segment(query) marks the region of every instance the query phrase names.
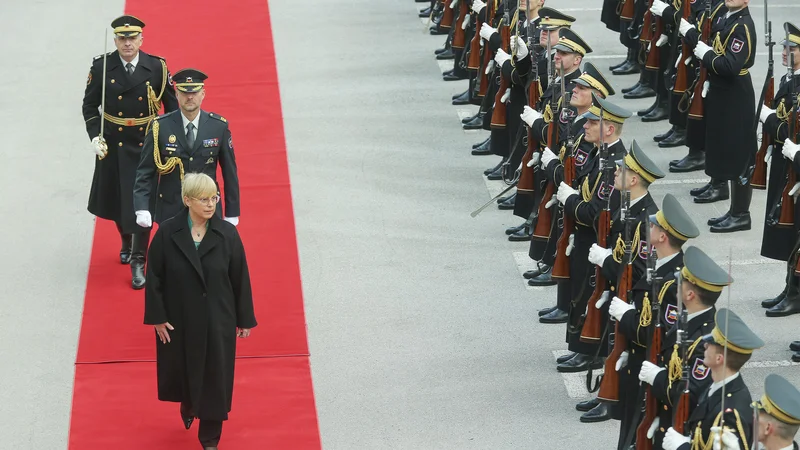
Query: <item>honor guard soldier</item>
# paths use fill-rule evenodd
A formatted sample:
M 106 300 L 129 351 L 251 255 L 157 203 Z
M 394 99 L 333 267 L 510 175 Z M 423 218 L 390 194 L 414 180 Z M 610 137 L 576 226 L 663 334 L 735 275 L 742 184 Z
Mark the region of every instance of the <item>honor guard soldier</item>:
M 713 382 L 707 390 L 701 393 L 701 398 L 689 417 L 685 428 L 692 434 L 688 438 L 671 428 L 666 432 L 663 441 L 663 450 L 695 450 L 711 448 L 715 441 L 720 441 L 724 448 L 748 448 L 752 438 L 753 422 L 752 400 L 751 395 L 739 372 L 752 355 L 754 350 L 763 347 L 764 343 L 734 312 L 724 308 L 717 311 L 715 322 L 715 326 L 711 333 L 703 337 L 701 341 L 705 347 L 703 364 L 709 370 Z
M 757 441 L 763 445 L 764 450 L 798 450 L 799 446 L 793 440 L 800 427 L 800 391 L 785 379 L 777 374 L 770 374 L 765 381 L 765 392 L 759 401 L 754 402 L 753 406 L 758 410 L 757 423 Z
M 662 209 L 655 214 L 649 216 L 650 226 L 648 245 L 648 252 L 655 251 L 657 255 L 651 279 L 643 277 L 632 287 L 630 303 L 615 297 L 609 307 L 609 314 L 620 323 L 620 331 L 626 338 L 629 345 L 629 354 L 626 366 L 619 373 L 619 400 L 621 419 L 618 448 L 625 448 L 626 439 L 637 426 L 634 417 L 643 400 L 639 394 L 638 377 L 643 363 L 647 360 L 655 325 L 658 324 L 661 333 L 677 323 L 677 309 L 678 286 L 676 282 L 676 274 L 683 266 L 684 255 L 681 247 L 690 239 L 695 238 L 701 233 L 675 197 L 666 193 L 662 205 Z M 659 315 L 654 317 L 652 302 L 657 302 Z
M 137 223 L 149 231 L 153 221 L 159 223 L 172 217 L 184 209 L 181 193 L 182 181 L 185 173 L 205 173 L 216 181 L 217 165 L 221 167 L 225 190 L 224 194 L 225 206 L 223 214 L 218 206 L 216 212 L 232 224 L 237 226 L 240 213 L 238 176 L 233 144 L 227 120 L 218 114 L 200 110 L 205 95 L 204 82 L 208 77 L 202 72 L 194 69 L 184 69 L 173 75 L 180 110 L 157 117 L 146 138 L 137 171 L 133 197 Z M 135 256 L 130 265 L 135 268 L 134 283 L 140 287 L 144 285 L 144 252 Z M 215 203 L 219 201 L 219 196 L 202 200 Z
M 175 111 L 178 106 L 166 62 L 163 58 L 147 54 L 139 49 L 143 41 L 142 30 L 146 24 L 135 17 L 127 15 L 115 19 L 111 24 L 117 51 L 95 57 L 89 72 L 82 109 L 87 131 L 97 158 L 88 203 L 88 211 L 98 217 L 115 222 L 121 238 L 120 263 L 129 264 L 132 251 L 141 253 L 149 238 L 149 232 L 137 225 L 132 201 L 134 180 L 142 149 L 146 130 L 163 105 L 166 112 Z M 101 98 L 105 83 L 105 99 Z

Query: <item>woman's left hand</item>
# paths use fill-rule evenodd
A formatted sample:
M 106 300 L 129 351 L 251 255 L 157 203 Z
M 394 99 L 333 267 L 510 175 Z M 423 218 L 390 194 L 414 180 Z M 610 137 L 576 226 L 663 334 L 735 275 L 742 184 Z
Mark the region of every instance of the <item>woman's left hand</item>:
M 251 331 L 251 329 L 239 328 L 237 330 L 237 337 L 242 338 L 246 338 L 250 335 Z

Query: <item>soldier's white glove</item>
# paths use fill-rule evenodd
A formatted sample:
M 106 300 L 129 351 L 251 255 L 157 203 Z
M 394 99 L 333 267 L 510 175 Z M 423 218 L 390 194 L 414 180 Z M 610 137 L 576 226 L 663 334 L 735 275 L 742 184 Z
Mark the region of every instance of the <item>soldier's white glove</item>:
M 505 62 L 511 59 L 511 56 L 502 49 L 498 49 L 493 60 L 497 63 L 498 67 L 502 67 L 504 63 Z
M 638 376 L 639 380 L 652 386 L 656 377 L 660 372 L 665 370 L 665 368 L 660 367 L 648 361 L 643 361 L 640 372 Z
M 140 227 L 148 228 L 152 227 L 152 220 L 150 212 L 146 210 L 135 211 L 137 225 L 142 226 Z
M 630 310 L 635 310 L 634 306 L 619 298 L 615 296 L 612 300 L 609 306 L 609 314 L 613 317 L 619 322 L 626 312 Z
M 570 256 L 571 253 L 574 248 L 574 234 L 570 234 L 567 249 L 566 247 L 565 254 L 566 256 Z
M 480 12 L 486 5 L 487 4 L 480 0 L 473 0 L 473 2 L 471 6 L 472 11 L 476 13 L 476 14 Z
M 713 437 L 713 442 L 712 446 L 713 450 L 740 450 L 740 446 L 738 440 L 731 430 L 727 427 L 722 428 L 718 427 L 711 427 L 710 431 Z
M 679 32 L 681 36 L 686 36 L 689 30 L 696 28 L 692 25 L 692 24 L 685 20 L 682 17 L 679 26 Z
M 540 159 L 540 153 L 536 152 L 534 152 L 530 161 L 526 164 L 528 168 L 529 167 L 533 167 L 539 163 Z
M 697 59 L 702 61 L 704 56 L 710 51 L 714 50 L 708 45 L 701 41 L 699 41 L 695 47 L 693 52 Z
M 91 141 L 93 150 L 98 157 L 104 157 L 107 152 L 107 145 L 104 139 L 99 136 L 95 136 Z
M 604 291 L 600 298 L 596 303 L 595 306 L 596 309 L 600 309 L 608 300 L 610 296 L 610 291 Z
M 662 34 L 656 43 L 656 47 L 661 47 L 668 43 L 668 38 L 666 34 Z
M 505 103 L 509 100 L 511 92 L 511 89 L 509 88 L 508 87 L 501 98 L 501 103 Z
M 449 6 L 450 9 L 455 9 L 458 4 L 458 0 L 452 0 L 452 1 Z
M 653 421 L 648 429 L 647 434 L 647 438 L 651 440 L 654 436 L 655 432 L 659 427 L 660 421 L 660 417 L 657 416 Z
M 704 99 L 707 95 L 708 91 L 710 87 L 710 83 L 707 79 L 704 83 L 701 95 Z
M 792 161 L 794 160 L 797 153 L 800 149 L 800 145 L 797 144 L 786 138 L 783 145 L 782 152 L 783 156 Z
M 663 450 L 676 450 L 682 445 L 690 442 L 689 437 L 683 435 L 675 431 L 673 427 L 670 427 L 666 432 L 662 442 L 662 446 Z
M 664 11 L 668 5 L 665 3 L 659 0 L 653 0 L 653 4 L 650 8 L 651 13 L 655 15 L 660 17 L 662 16 Z
M 485 70 L 485 74 L 488 75 L 491 73 L 494 68 L 495 64 L 494 60 L 490 60 L 487 64 Z
M 794 197 L 796 201 L 796 199 L 798 195 L 798 192 L 800 192 L 800 182 L 797 182 L 790 190 L 788 194 L 790 196 Z
M 481 38 L 488 41 L 495 32 L 496 34 L 497 30 L 496 29 L 492 27 L 488 24 L 484 22 L 479 32 Z
M 774 147 L 771 145 L 769 145 L 765 153 L 764 160 L 765 163 L 769 163 L 770 159 L 771 160 L 773 149 Z
M 521 60 L 525 58 L 529 53 L 528 47 L 524 40 L 520 37 L 516 36 L 512 36 L 510 43 L 512 52 L 516 52 L 515 54 L 517 60 Z
M 627 364 L 629 357 L 629 352 L 627 351 L 623 351 L 620 355 L 616 364 L 615 369 L 618 372 L 622 369 L 627 366 Z
M 612 254 L 612 250 L 607 248 L 601 247 L 597 244 L 592 244 L 592 248 L 591 246 L 588 257 L 588 261 L 593 264 L 600 266 L 602 266 L 605 260 Z
M 542 153 L 541 160 L 542 168 L 546 168 L 550 163 L 551 162 L 555 160 L 558 160 L 558 156 L 551 151 L 547 146 Z
M 562 181 L 559 185 L 556 196 L 557 200 L 562 204 L 565 204 L 569 197 L 573 195 L 578 195 L 578 190 L 574 189 Z
M 235 226 L 238 226 L 239 221 L 239 217 L 224 217 L 224 220 L 230 223 Z
M 759 118 L 760 122 L 765 123 L 769 116 L 775 113 L 775 110 L 770 108 L 765 105 L 762 105 L 762 107 Z
M 558 202 L 556 195 L 553 195 L 550 200 L 546 203 L 545 208 L 548 209 L 553 206 Z
M 525 105 L 522 113 L 520 116 L 523 121 L 530 127 L 531 127 L 536 120 L 544 116 L 539 112 L 527 105 Z
M 470 16 L 467 14 L 466 14 L 461 24 L 461 26 L 462 30 L 466 30 L 467 26 L 468 27 L 470 20 Z

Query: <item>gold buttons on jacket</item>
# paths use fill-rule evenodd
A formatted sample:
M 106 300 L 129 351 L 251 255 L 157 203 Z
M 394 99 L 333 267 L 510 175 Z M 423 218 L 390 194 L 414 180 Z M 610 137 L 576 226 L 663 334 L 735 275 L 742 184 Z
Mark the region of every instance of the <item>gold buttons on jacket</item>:
M 121 132 L 123 131 L 123 127 L 119 127 L 118 131 Z
M 138 100 L 141 101 L 144 99 L 142 97 L 138 97 Z
M 122 147 L 123 145 L 122 141 L 121 143 L 120 141 L 118 144 L 119 147 Z
M 141 127 L 140 126 L 139 131 L 144 131 L 144 129 L 145 128 Z
M 118 100 L 122 100 L 123 97 L 120 95 L 119 97 L 118 95 Z
M 189 161 L 193 161 L 193 157 L 191 157 L 190 156 Z
M 139 145 L 141 148 L 143 145 L 143 143 L 140 142 Z
M 159 197 L 163 198 L 163 194 L 159 194 Z
M 111 83 L 115 83 L 115 79 L 111 79 L 110 81 Z
M 120 111 L 118 114 L 119 117 L 122 117 L 123 115 L 122 111 L 121 113 Z
M 144 114 L 142 113 L 140 113 L 140 117 L 143 117 Z

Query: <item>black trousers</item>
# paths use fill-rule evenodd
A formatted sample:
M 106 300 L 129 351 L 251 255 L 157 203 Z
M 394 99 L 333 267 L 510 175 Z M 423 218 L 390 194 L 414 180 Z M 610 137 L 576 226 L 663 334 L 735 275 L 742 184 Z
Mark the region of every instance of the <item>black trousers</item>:
M 223 421 L 201 420 L 199 422 L 198 438 L 201 444 L 205 447 L 216 447 L 219 443 L 222 431 Z

